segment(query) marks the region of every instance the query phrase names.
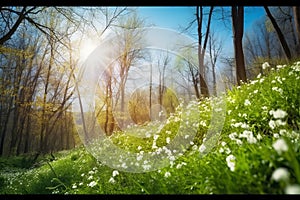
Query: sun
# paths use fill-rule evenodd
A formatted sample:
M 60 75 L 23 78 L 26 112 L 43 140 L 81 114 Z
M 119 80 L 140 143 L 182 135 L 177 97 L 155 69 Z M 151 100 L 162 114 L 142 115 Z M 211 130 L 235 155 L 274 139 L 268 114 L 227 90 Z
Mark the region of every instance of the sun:
M 80 60 L 84 62 L 92 52 L 96 49 L 97 45 L 96 45 L 97 43 L 93 40 L 89 38 L 86 39 L 81 41 L 81 43 L 79 51 Z

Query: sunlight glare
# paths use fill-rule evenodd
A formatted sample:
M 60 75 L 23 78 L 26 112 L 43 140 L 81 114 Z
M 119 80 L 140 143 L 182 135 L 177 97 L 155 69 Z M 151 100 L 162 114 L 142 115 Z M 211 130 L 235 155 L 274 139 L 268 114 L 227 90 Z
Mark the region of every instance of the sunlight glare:
M 87 39 L 83 41 L 82 42 L 80 49 L 80 59 L 81 61 L 85 61 L 88 57 L 96 48 L 97 47 L 96 42 L 95 42 L 91 39 L 87 38 L 89 39 Z

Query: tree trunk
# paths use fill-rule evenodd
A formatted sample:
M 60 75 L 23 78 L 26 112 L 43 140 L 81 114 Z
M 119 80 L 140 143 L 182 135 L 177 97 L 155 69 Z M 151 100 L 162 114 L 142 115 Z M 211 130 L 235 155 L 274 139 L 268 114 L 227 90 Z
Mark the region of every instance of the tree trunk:
M 294 6 L 293 9 L 294 19 L 296 31 L 297 39 L 297 55 L 300 56 L 300 7 L 298 6 Z
M 150 64 L 150 78 L 149 76 L 150 80 L 149 93 L 149 111 L 150 121 L 152 118 L 152 64 Z
M 234 43 L 235 60 L 236 66 L 236 79 L 239 86 L 241 83 L 241 81 L 246 82 L 247 80 L 245 66 L 244 56 L 242 42 L 244 27 L 243 29 L 244 17 L 244 7 L 242 6 L 232 6 L 232 17 L 233 33 L 234 39 L 233 37 Z
M 202 46 L 202 32 L 203 14 L 203 10 L 202 6 L 197 6 L 196 9 L 196 16 L 198 28 L 198 54 L 199 70 L 200 90 L 202 96 L 207 97 L 209 96 L 209 92 L 207 84 L 206 85 L 205 74 L 204 57 L 209 34 L 211 18 L 213 9 L 213 6 L 211 7 L 208 20 L 206 33 L 203 47 Z M 199 14 L 199 10 L 200 8 L 200 12 Z
M 25 135 L 24 150 L 24 151 L 22 152 L 27 153 L 29 152 L 30 144 L 31 140 L 29 132 L 30 132 L 31 128 L 31 120 L 32 120 L 30 116 L 30 113 L 28 113 L 27 117 L 26 130 Z
M 290 50 L 283 34 L 280 28 L 276 22 L 275 18 L 272 15 L 270 11 L 267 6 L 264 6 L 264 8 L 277 34 L 279 40 L 283 49 L 288 60 L 292 60 L 290 59 L 292 58 Z
M 197 99 L 201 98 L 200 97 L 200 95 L 198 87 L 198 80 L 197 76 L 199 75 L 195 74 L 194 75 L 193 67 L 190 62 L 189 64 L 188 62 L 189 69 L 192 76 L 192 80 L 195 93 Z

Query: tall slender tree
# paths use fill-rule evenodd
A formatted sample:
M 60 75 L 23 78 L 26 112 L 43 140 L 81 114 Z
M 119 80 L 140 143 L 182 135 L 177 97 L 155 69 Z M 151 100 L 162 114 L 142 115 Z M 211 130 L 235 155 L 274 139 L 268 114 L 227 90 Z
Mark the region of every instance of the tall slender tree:
M 298 6 L 294 6 L 293 9 L 294 20 L 295 24 L 297 39 L 297 55 L 300 56 L 300 7 Z
M 221 53 L 222 49 L 222 42 L 217 40 L 216 35 L 215 37 L 215 32 L 211 32 L 210 36 L 209 37 L 209 44 L 208 48 L 209 52 L 209 58 L 211 66 L 212 75 L 213 81 L 213 93 L 216 97 L 217 93 L 217 86 L 216 73 L 217 61 Z
M 289 47 L 283 34 L 275 19 L 267 6 L 264 6 L 264 8 L 266 12 L 266 13 L 270 20 L 277 34 L 279 40 L 283 49 L 288 60 L 291 60 L 292 57 Z
M 117 27 L 116 33 L 119 39 L 118 44 L 119 58 L 117 59 L 118 65 L 118 77 L 116 77 L 119 81 L 117 94 L 115 102 L 115 105 L 120 103 L 119 116 L 119 124 L 122 129 L 125 121 L 125 109 L 126 95 L 125 97 L 126 89 L 126 84 L 129 73 L 130 67 L 135 64 L 136 61 L 140 58 L 142 58 L 141 41 L 143 32 L 142 28 L 144 27 L 144 20 L 138 17 L 137 13 L 134 13 L 127 18 L 122 19 Z M 116 105 L 115 110 L 117 107 Z
M 237 84 L 240 85 L 242 80 L 242 82 L 246 82 L 247 80 L 246 74 L 244 57 L 242 39 L 243 39 L 244 25 L 244 7 L 242 6 L 232 6 L 231 10 L 232 18 L 233 41 L 234 45 L 235 60 L 236 68 L 236 74 Z
M 196 9 L 197 30 L 198 32 L 198 53 L 199 71 L 200 89 L 201 95 L 203 95 L 205 97 L 209 96 L 209 92 L 205 77 L 206 77 L 205 73 L 206 73 L 204 62 L 205 54 L 209 36 L 210 30 L 211 20 L 214 7 L 212 5 L 210 8 L 207 23 L 204 40 L 202 46 L 202 37 L 203 39 L 202 28 L 203 20 L 204 16 L 203 11 L 203 7 L 201 6 L 197 6 Z

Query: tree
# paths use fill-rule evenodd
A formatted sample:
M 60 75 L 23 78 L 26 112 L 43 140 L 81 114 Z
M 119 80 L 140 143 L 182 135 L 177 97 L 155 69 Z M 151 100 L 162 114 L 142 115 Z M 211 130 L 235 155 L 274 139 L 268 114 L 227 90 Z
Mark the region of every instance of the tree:
M 259 73 L 263 74 L 262 64 L 265 62 L 271 62 L 271 59 L 277 57 L 277 52 L 281 50 L 281 47 L 277 45 L 276 37 L 274 33 L 270 31 L 268 31 L 265 22 L 265 18 L 262 18 L 253 24 L 251 31 L 247 32 L 246 31 L 244 45 L 243 43 L 244 48 L 246 67 L 246 72 L 249 79 L 256 77 Z
M 115 120 L 113 116 L 113 95 L 112 86 L 114 77 L 113 76 L 113 70 L 112 66 L 109 66 L 106 70 L 104 76 L 105 74 L 104 80 L 106 85 L 105 86 L 106 90 L 105 101 L 104 101 L 106 106 L 105 121 L 104 128 L 106 134 L 111 135 L 115 128 Z
M 244 27 L 243 29 L 244 17 L 244 7 L 242 6 L 232 6 L 231 10 L 232 18 L 233 41 L 234 45 L 235 60 L 236 68 L 236 77 L 238 85 L 240 85 L 241 81 L 246 82 L 247 80 L 246 74 L 244 57 L 242 41 L 243 37 Z
M 278 35 L 269 17 L 268 16 L 264 16 L 259 19 L 253 24 L 252 28 L 248 30 L 245 34 L 244 48 L 245 54 L 246 67 L 247 77 L 251 79 L 255 77 L 260 73 L 262 74 L 266 72 L 262 68 L 262 64 L 267 61 L 272 65 L 276 65 L 280 64 L 285 63 L 287 58 L 281 43 L 278 38 Z M 292 7 L 272 7 L 272 9 L 269 8 L 272 15 L 277 24 L 280 29 L 289 48 L 292 57 L 297 56 L 297 39 L 295 27 Z
M 188 96 L 190 100 L 194 94 L 197 99 L 200 99 L 199 75 L 199 67 L 197 64 L 198 59 L 198 55 L 197 54 L 193 54 L 194 50 L 194 46 L 188 46 L 184 48 L 183 48 L 181 52 L 182 56 L 178 56 L 176 60 L 176 66 L 177 70 L 180 75 L 181 79 L 177 79 L 176 83 L 182 87 L 185 93 L 187 92 Z
M 267 6 L 264 6 L 264 10 L 265 8 L 266 13 L 270 20 L 277 34 L 279 40 L 281 44 L 286 56 L 288 60 L 291 60 L 292 56 L 288 45 L 282 32 L 275 19 Z
M 198 28 L 197 27 L 198 33 L 198 52 L 199 70 L 200 90 L 201 94 L 205 97 L 209 96 L 208 86 L 207 86 L 205 78 L 205 71 L 204 60 L 208 38 L 210 31 L 210 26 L 211 22 L 212 14 L 214 7 L 212 6 L 210 7 L 208 19 L 207 24 L 204 41 L 202 47 L 202 37 L 203 37 L 202 33 L 203 13 L 203 7 L 201 6 L 197 6 L 196 9 L 196 16 Z M 199 14 L 199 10 L 200 8 L 200 12 Z
M 170 57 L 168 53 L 164 55 L 160 55 L 157 61 L 157 64 L 159 72 L 158 71 L 159 77 L 158 93 L 158 97 L 159 105 L 163 105 L 163 96 L 165 92 L 166 89 L 165 80 L 166 69 L 169 64 L 170 60 Z
M 1 16 L 0 39 L 2 46 L 0 45 L 1 56 L 0 75 L 0 125 L 0 155 L 12 155 L 34 151 L 38 151 L 42 153 L 46 153 L 59 150 L 70 147 L 75 145 L 74 129 L 71 117 L 70 108 L 73 98 L 74 88 L 74 72 L 77 62 L 74 55 L 75 53 L 71 38 L 77 33 L 82 33 L 88 29 L 95 28 L 93 25 L 95 19 L 104 13 L 105 19 L 105 23 L 100 35 L 104 33 L 123 12 L 124 14 L 127 8 L 105 9 L 98 8 L 54 7 L 28 7 L 0 7 Z
M 216 67 L 217 61 L 221 53 L 222 49 L 222 42 L 217 40 L 215 36 L 215 32 L 211 32 L 211 33 L 209 36 L 209 46 L 208 46 L 210 62 L 212 71 L 213 85 L 213 91 L 214 95 L 217 95 L 217 89 L 216 84 L 217 86 L 216 79 Z
M 224 65 L 224 67 L 222 69 L 222 75 L 225 85 L 226 89 L 230 89 L 234 86 L 236 85 L 235 70 L 235 58 L 229 57 L 221 57 L 221 61 Z
M 14 33 L 15 33 L 22 22 L 26 19 L 32 19 L 28 16 L 31 14 L 36 14 L 42 11 L 36 7 L 29 7 L 25 6 L 21 8 L 15 7 L 17 8 L 11 7 L 0 7 L 0 11 L 2 18 L 1 23 L 3 26 L 1 27 L 5 29 L 1 29 L 0 45 L 2 45 L 12 37 Z
M 145 27 L 144 26 L 144 20 L 140 19 L 136 13 L 132 13 L 134 14 L 123 20 L 121 20 L 117 27 L 116 34 L 119 39 L 118 44 L 118 54 L 120 55 L 117 59 L 118 75 L 117 80 L 118 78 L 118 89 L 115 104 L 116 106 L 119 102 L 120 97 L 120 107 L 119 111 L 120 117 L 119 123 L 120 127 L 124 127 L 125 115 L 125 94 L 126 84 L 129 72 L 131 66 L 133 66 L 138 59 L 142 58 L 141 44 L 141 40 L 143 32 L 141 28 Z
M 295 6 L 293 7 L 294 21 L 296 29 L 297 41 L 297 53 L 299 57 L 300 55 L 300 8 L 299 6 Z

